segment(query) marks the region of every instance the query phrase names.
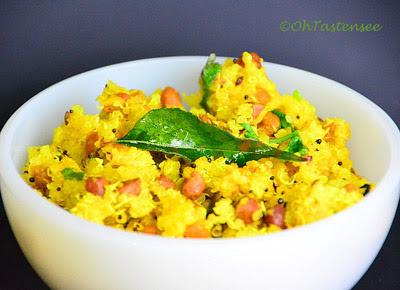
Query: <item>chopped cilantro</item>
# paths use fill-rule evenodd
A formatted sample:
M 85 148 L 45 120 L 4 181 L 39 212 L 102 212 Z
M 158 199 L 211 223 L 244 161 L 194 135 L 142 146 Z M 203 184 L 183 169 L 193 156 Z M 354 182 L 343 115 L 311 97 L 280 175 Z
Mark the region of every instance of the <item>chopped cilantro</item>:
M 259 138 L 250 125 L 245 123 L 240 123 L 241 126 L 246 130 L 244 136 L 247 138 L 257 139 Z
M 271 139 L 267 142 L 272 143 L 281 143 L 290 139 L 291 138 L 293 138 L 298 135 L 299 130 L 297 130 L 280 138 L 272 139 Z
M 291 139 L 287 148 L 287 151 L 292 153 L 299 152 L 301 156 L 307 155 L 309 151 L 307 147 L 303 144 L 301 138 L 299 134 L 295 134 Z
M 301 138 L 299 134 L 299 130 L 294 130 L 294 128 L 292 124 L 291 123 L 291 118 L 287 115 L 279 111 L 275 110 L 271 111 L 271 112 L 278 116 L 280 120 L 280 125 L 279 129 L 291 128 L 291 133 L 280 138 L 275 139 L 271 139 L 270 138 L 269 143 L 281 143 L 290 139 L 288 146 L 285 150 L 291 153 L 296 153 L 296 152 L 300 153 L 301 156 L 307 155 L 309 151 L 307 147 L 303 144 Z
M 299 91 L 297 90 L 296 89 L 293 93 L 293 97 L 298 101 L 300 102 L 302 99 L 302 97 Z
M 270 112 L 278 116 L 280 120 L 280 125 L 279 129 L 284 129 L 290 127 L 293 133 L 294 129 L 292 125 L 292 124 L 287 121 L 286 114 L 283 113 L 277 110 L 272 110 Z
M 74 180 L 81 181 L 83 178 L 85 174 L 85 172 L 74 171 L 74 169 L 72 168 L 64 168 L 61 172 L 63 175 L 65 180 Z
M 203 96 L 200 104 L 207 112 L 211 111 L 207 104 L 208 98 L 211 92 L 210 89 L 211 84 L 220 72 L 222 70 L 222 66 L 218 63 L 215 62 L 216 58 L 216 54 L 210 54 L 205 66 L 202 71 L 201 78 L 201 79 L 203 83 Z

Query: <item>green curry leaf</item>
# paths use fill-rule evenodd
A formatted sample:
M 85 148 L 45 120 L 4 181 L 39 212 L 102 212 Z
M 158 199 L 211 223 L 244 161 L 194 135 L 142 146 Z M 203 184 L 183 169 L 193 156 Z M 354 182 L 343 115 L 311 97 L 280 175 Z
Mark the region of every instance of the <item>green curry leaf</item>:
M 61 172 L 63 175 L 65 180 L 74 180 L 81 181 L 83 178 L 85 174 L 85 172 L 74 171 L 74 169 L 72 168 L 64 168 Z
M 222 69 L 221 65 L 215 62 L 216 56 L 215 54 L 210 54 L 205 66 L 202 71 L 201 76 L 202 83 L 203 89 L 203 96 L 200 104 L 208 113 L 210 110 L 208 104 L 207 105 L 208 98 L 210 94 L 210 87 L 212 83 Z
M 222 157 L 227 158 L 226 163 L 236 163 L 240 166 L 244 166 L 247 161 L 260 159 L 266 157 L 274 157 L 282 159 L 286 161 L 305 161 L 305 159 L 289 152 L 281 151 L 257 140 L 251 139 L 241 139 L 234 136 L 227 131 L 202 121 L 196 116 L 190 113 L 177 108 L 165 108 L 150 111 L 137 122 L 132 130 L 125 136 L 117 140 L 116 142 L 123 145 L 136 147 L 140 149 L 178 155 L 193 161 L 203 156 L 217 158 Z

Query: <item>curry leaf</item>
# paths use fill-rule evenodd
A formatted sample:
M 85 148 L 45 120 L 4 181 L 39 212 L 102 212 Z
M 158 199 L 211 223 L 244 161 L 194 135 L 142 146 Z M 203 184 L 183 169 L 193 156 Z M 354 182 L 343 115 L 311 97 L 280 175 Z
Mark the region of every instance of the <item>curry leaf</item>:
M 137 122 L 132 130 L 125 136 L 117 140 L 116 142 L 127 146 L 131 146 L 146 150 L 178 155 L 193 161 L 203 156 L 216 158 L 225 157 L 227 163 L 236 163 L 240 166 L 244 166 L 248 160 L 256 160 L 266 157 L 274 157 L 282 159 L 286 161 L 304 161 L 305 159 L 291 153 L 281 151 L 257 140 L 249 139 L 241 139 L 234 136 L 227 131 L 202 121 L 197 117 L 190 113 L 177 108 L 165 108 L 161 109 L 152 110 L 145 115 Z
M 210 54 L 205 66 L 202 71 L 201 76 L 203 91 L 203 96 L 200 104 L 208 113 L 210 110 L 208 104 L 207 105 L 208 98 L 210 94 L 210 87 L 212 83 L 222 69 L 221 65 L 215 62 L 216 56 L 215 54 Z
M 74 171 L 74 169 L 72 168 L 64 168 L 61 172 L 63 175 L 65 180 L 75 180 L 73 179 L 80 181 L 82 180 L 85 174 L 85 172 Z

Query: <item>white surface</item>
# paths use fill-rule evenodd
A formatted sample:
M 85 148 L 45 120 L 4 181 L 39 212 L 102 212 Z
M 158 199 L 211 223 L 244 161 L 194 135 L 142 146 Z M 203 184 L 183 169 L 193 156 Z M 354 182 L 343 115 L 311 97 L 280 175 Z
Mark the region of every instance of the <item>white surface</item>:
M 347 87 L 322 77 L 300 70 L 274 64 L 265 64 L 270 79 L 277 83 L 278 90 L 282 93 L 290 93 L 297 89 L 314 105 L 320 117 L 342 117 L 350 123 L 353 135 L 349 143 L 352 158 L 358 172 L 377 184 L 377 188 L 358 204 L 330 218 L 303 227 L 274 234 L 250 238 L 202 240 L 174 239 L 125 232 L 94 224 L 76 217 L 50 203 L 35 193 L 22 179 L 19 174 L 26 159 L 28 146 L 46 144 L 51 140 L 53 128 L 61 124 L 65 111 L 75 104 L 83 105 L 87 113 L 95 113 L 95 100 L 109 79 L 130 89 L 142 89 L 147 94 L 159 87 L 169 85 L 187 93 L 196 93 L 198 89 L 198 77 L 207 57 L 173 57 L 131 62 L 107 67 L 73 77 L 55 85 L 37 95 L 20 108 L 5 125 L 0 135 L 0 175 L 2 197 L 11 226 L 23 251 L 34 268 L 49 286 L 56 289 L 230 289 L 349 289 L 359 280 L 372 262 L 383 243 L 393 219 L 399 198 L 400 166 L 400 134 L 393 122 L 383 111 L 367 99 Z

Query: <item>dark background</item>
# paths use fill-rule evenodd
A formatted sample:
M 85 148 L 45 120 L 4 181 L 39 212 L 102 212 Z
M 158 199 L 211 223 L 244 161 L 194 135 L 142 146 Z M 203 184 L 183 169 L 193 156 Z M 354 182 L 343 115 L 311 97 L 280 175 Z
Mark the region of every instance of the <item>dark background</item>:
M 244 51 L 257 51 L 266 61 L 288 65 L 316 73 L 340 82 L 356 90 L 383 108 L 399 126 L 400 116 L 399 80 L 400 76 L 400 4 L 395 1 L 338 1 L 332 3 L 320 2 L 272 1 L 0 1 L 0 114 L 1 128 L 14 111 L 31 97 L 52 84 L 79 73 L 106 65 L 143 58 L 183 55 L 207 55 L 213 52 L 221 56 L 239 56 Z M 0 206 L 0 254 L 2 266 L 0 273 L 0 289 L 47 289 L 44 284 L 27 263 L 17 244 L 9 227 L 2 203 Z M 400 233 L 399 229 L 400 221 L 398 213 L 389 235 L 375 262 L 354 289 L 399 289 Z M 280 31 L 280 24 L 284 21 L 294 22 L 304 20 L 311 25 L 313 21 L 330 24 L 341 22 L 349 24 L 379 24 L 383 26 L 379 32 L 334 32 L 310 31 Z

